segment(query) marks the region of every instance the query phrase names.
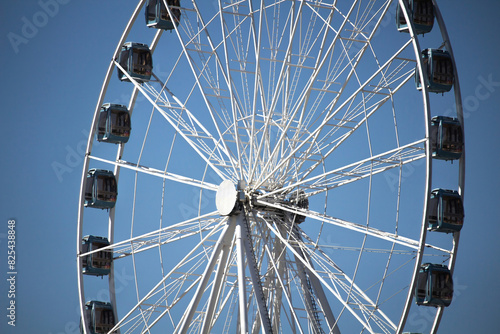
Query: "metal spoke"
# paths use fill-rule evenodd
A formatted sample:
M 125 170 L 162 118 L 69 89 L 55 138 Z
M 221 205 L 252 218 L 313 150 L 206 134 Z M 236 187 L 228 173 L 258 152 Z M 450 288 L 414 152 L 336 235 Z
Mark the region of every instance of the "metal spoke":
M 352 182 L 364 179 L 373 175 L 387 171 L 394 168 L 398 168 L 406 164 L 425 158 L 425 149 L 421 146 L 426 142 L 426 138 L 404 146 L 358 161 L 342 167 L 319 174 L 313 177 L 296 182 L 292 182 L 288 185 L 270 192 L 257 196 L 260 200 L 278 193 L 287 192 L 300 186 L 304 186 L 309 190 L 306 195 L 312 196 Z
M 261 200 L 257 200 L 256 203 L 262 205 L 267 206 L 285 211 L 295 215 L 299 215 L 307 217 L 351 230 L 360 233 L 369 235 L 380 239 L 399 244 L 412 249 L 420 249 L 420 244 L 419 240 L 408 238 L 400 235 L 370 227 L 365 225 L 344 220 L 309 210 L 302 209 L 298 209 L 282 204 L 278 204 L 266 201 L 265 198 Z M 425 247 L 434 249 L 444 253 L 450 253 L 450 251 L 434 245 L 429 244 L 425 244 Z

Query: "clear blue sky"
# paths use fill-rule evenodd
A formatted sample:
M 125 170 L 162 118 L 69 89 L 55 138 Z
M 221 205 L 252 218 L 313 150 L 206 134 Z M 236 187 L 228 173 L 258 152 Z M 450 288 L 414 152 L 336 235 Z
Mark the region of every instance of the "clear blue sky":
M 0 179 L 3 192 L 0 197 L 0 333 L 32 333 L 49 334 L 76 333 L 79 320 L 75 260 L 77 210 L 83 151 L 97 97 L 112 53 L 136 1 L 93 1 L 58 0 L 58 7 L 43 7 L 40 3 L 55 3 L 48 0 L 21 0 L 0 3 L 1 83 L 2 119 L 0 123 L 1 148 Z M 441 324 L 441 333 L 498 333 L 498 314 L 500 310 L 495 301 L 500 299 L 498 257 L 500 253 L 500 215 L 496 212 L 500 198 L 500 180 L 496 173 L 500 162 L 499 148 L 500 98 L 499 24 L 500 2 L 495 0 L 458 1 L 454 0 L 440 0 L 439 4 L 452 42 L 458 69 L 465 109 L 465 131 L 467 152 L 465 202 L 466 221 L 462 232 L 455 273 L 456 295 Z M 6 325 L 7 287 L 6 280 L 7 236 L 7 221 L 13 217 L 17 223 L 17 280 L 16 284 L 17 324 L 15 330 Z M 54 162 L 68 167 L 64 174 L 55 173 Z M 39 23 L 33 30 L 26 26 L 26 21 Z M 14 42 L 12 33 L 23 38 Z M 39 14 L 48 9 L 50 15 Z

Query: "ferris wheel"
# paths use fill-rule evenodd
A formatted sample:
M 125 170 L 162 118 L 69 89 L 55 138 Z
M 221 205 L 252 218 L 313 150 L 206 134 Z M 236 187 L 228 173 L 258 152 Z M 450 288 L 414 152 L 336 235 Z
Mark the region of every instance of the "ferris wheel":
M 437 332 L 443 312 L 452 300 L 455 256 L 464 219 L 463 205 L 465 168 L 464 127 L 459 82 L 450 41 L 436 0 L 356 0 L 348 1 L 248 0 L 206 1 L 184 0 L 140 0 L 127 23 L 111 61 L 94 112 L 83 168 L 78 215 L 77 242 L 78 282 L 82 333 L 370 333 Z M 421 307 L 426 309 L 426 322 L 418 318 Z

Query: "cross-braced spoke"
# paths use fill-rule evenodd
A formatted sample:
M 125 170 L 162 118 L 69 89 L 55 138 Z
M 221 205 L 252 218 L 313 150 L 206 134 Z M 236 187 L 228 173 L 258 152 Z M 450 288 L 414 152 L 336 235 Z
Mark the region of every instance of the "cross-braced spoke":
M 286 186 L 261 195 L 257 198 L 262 199 L 280 193 L 291 192 L 294 188 L 301 187 L 307 189 L 306 195 L 308 197 L 331 190 L 337 187 L 368 178 L 374 175 L 388 171 L 394 168 L 399 168 L 404 165 L 425 158 L 425 147 L 423 147 L 427 139 L 423 139 L 412 143 L 371 157 L 351 164 L 318 174 L 317 176 L 311 177 L 297 182 L 292 180 Z
M 262 205 L 271 207 L 288 212 L 294 215 L 304 216 L 318 221 L 323 222 L 351 230 L 362 234 L 366 234 L 376 238 L 390 242 L 399 244 L 411 249 L 418 249 L 421 241 L 399 235 L 392 232 L 382 230 L 361 224 L 333 217 L 310 210 L 292 207 L 285 204 L 280 204 L 267 201 L 263 199 L 261 200 L 257 200 L 256 203 Z M 425 244 L 426 247 L 432 248 L 444 253 L 449 253 L 451 251 L 431 244 Z

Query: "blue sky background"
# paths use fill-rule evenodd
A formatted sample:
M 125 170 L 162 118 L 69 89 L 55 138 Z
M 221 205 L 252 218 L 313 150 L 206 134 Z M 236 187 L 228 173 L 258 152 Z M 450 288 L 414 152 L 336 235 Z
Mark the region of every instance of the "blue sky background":
M 36 333 L 49 334 L 76 333 L 79 320 L 76 275 L 76 224 L 82 160 L 93 111 L 112 52 L 137 1 L 24 0 L 20 1 L 1 1 L 0 6 L 0 64 L 2 119 L 0 125 L 1 153 L 0 173 L 2 193 L 0 201 L 0 333 Z M 495 302 L 500 299 L 498 257 L 500 253 L 500 216 L 498 212 L 500 181 L 497 173 L 500 160 L 499 110 L 500 100 L 499 21 L 500 3 L 496 0 L 458 1 L 454 0 L 440 0 L 439 4 L 451 39 L 458 68 L 464 106 L 467 161 L 466 166 L 465 208 L 466 220 L 462 233 L 454 278 L 456 294 L 452 304 L 446 311 L 440 329 L 440 333 L 498 333 L 498 316 L 500 309 Z M 15 329 L 7 325 L 7 221 L 13 217 L 16 221 L 16 241 L 17 269 L 16 294 L 17 316 Z M 126 272 L 118 276 L 118 289 L 132 282 Z M 13 33 L 22 37 L 22 43 L 15 45 L 8 39 Z M 58 3 L 45 14 L 44 3 Z M 26 28 L 26 22 L 39 23 L 35 30 Z M 53 168 L 60 165 L 65 166 L 63 174 Z

